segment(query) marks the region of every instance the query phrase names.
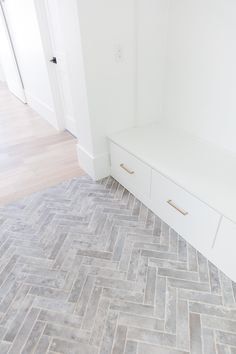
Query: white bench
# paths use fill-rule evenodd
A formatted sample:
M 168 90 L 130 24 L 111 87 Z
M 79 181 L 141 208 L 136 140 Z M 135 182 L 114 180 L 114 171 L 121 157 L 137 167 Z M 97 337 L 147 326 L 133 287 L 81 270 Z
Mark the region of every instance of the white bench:
M 232 153 L 224 150 L 210 143 L 184 132 L 171 130 L 167 127 L 157 124 L 134 128 L 110 136 L 111 168 L 112 176 L 157 214 L 161 218 L 211 261 L 215 264 L 232 279 L 236 282 L 236 259 L 235 255 L 236 247 L 236 156 Z

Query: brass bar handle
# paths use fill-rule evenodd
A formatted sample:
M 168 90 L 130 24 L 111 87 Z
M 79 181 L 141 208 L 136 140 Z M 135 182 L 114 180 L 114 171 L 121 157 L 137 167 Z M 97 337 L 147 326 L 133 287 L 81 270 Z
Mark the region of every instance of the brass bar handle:
M 168 200 L 167 203 L 176 210 L 180 213 L 185 216 L 187 216 L 189 213 L 184 210 L 176 205 L 172 200 Z
M 125 170 L 128 174 L 132 175 L 136 172 L 130 170 L 122 163 L 121 165 L 120 163 L 120 167 Z

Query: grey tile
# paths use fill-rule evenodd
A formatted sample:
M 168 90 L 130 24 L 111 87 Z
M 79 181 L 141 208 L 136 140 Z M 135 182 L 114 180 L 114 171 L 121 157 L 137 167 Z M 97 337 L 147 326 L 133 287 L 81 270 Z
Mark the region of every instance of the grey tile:
M 214 331 L 208 328 L 204 328 L 202 329 L 203 345 L 203 353 L 206 354 L 216 354 L 215 339 L 214 335 Z
M 205 282 L 207 283 L 209 282 L 209 278 L 208 273 L 209 275 L 208 266 L 208 262 L 206 258 L 201 254 L 198 251 L 197 253 L 198 265 L 199 279 L 201 282 Z
M 128 301 L 133 302 L 142 303 L 143 301 L 144 296 L 138 292 L 132 290 L 128 290 L 112 288 L 103 288 L 102 295 L 102 296 L 106 297 L 110 299 L 114 299 Z
M 225 275 L 221 272 L 220 273 L 220 280 L 221 288 L 223 299 L 223 305 L 227 307 L 232 307 L 232 308 L 236 306 L 233 289 L 232 281 Z
M 46 336 L 41 336 L 35 348 L 34 354 L 38 354 L 47 353 L 48 347 L 49 349 L 50 341 L 51 341 L 50 337 Z
M 118 313 L 115 311 L 109 311 L 107 318 L 106 324 L 105 326 L 105 330 L 101 345 L 100 354 L 110 354 L 112 350 L 114 339 L 118 317 Z
M 8 342 L 1 342 L 0 345 L 0 353 L 3 354 L 7 354 L 9 351 L 11 344 Z
M 168 286 L 167 289 L 166 307 L 165 310 L 166 314 L 165 321 L 165 331 L 167 331 L 169 333 L 175 334 L 176 332 L 176 314 L 177 296 L 177 292 L 176 288 L 173 288 Z
M 69 302 L 53 299 L 47 298 L 35 297 L 33 304 L 36 307 L 42 309 L 54 311 L 61 313 L 73 313 L 75 306 L 73 303 L 67 303 Z
M 20 353 L 24 347 L 25 344 L 28 336 L 37 319 L 39 312 L 39 310 L 34 308 L 32 308 L 29 312 L 24 322 L 20 328 L 19 331 L 16 336 L 13 344 L 10 349 L 8 353 L 11 354 L 13 354 Z
M 205 292 L 209 292 L 209 284 L 205 283 L 201 283 L 193 281 L 183 280 L 178 279 L 174 278 L 169 278 L 170 285 L 177 288 L 181 288 L 185 289 L 194 290 Z
M 138 266 L 139 262 L 140 253 L 140 249 L 138 249 L 134 248 L 131 255 L 131 259 L 130 259 L 128 272 L 127 277 L 128 280 L 135 281 L 137 277 Z
M 83 342 L 88 341 L 89 337 L 89 335 L 87 332 L 73 328 L 67 327 L 57 324 L 52 323 L 48 323 L 45 328 L 43 334 L 50 337 L 55 337 L 67 340 L 68 341 L 72 341 Z
M 118 325 L 117 328 L 114 341 L 113 347 L 112 354 L 119 354 L 124 353 L 125 345 L 126 343 L 127 327 L 122 325 Z
M 84 266 L 83 266 L 79 269 L 78 274 L 78 275 L 74 283 L 68 300 L 70 301 L 68 302 L 76 303 L 78 300 L 87 276 L 89 269 L 88 267 Z
M 58 323 L 62 326 L 76 328 L 80 329 L 82 324 L 82 317 L 77 316 L 73 314 L 61 313 L 56 312 L 47 310 L 41 310 L 39 315 L 38 320 L 46 322 L 58 324 Z
M 189 322 L 189 315 L 188 302 L 179 298 L 177 300 L 177 306 L 176 333 L 176 340 L 177 348 L 187 351 L 191 350 L 190 349 L 190 334 L 189 329 L 190 331 Z
M 109 300 L 105 298 L 102 298 L 100 302 L 97 311 L 97 316 L 95 317 L 95 321 L 93 329 L 91 333 L 91 337 L 90 342 L 96 346 L 99 346 L 101 342 L 104 328 L 105 328 L 106 321 L 110 304 Z
M 134 341 L 127 340 L 126 342 L 125 353 L 123 354 L 137 354 L 137 351 L 138 343 Z
M 210 315 L 220 317 L 227 318 L 232 320 L 236 320 L 236 310 L 231 310 L 233 309 L 222 307 L 224 306 L 219 306 L 208 304 L 198 303 L 194 302 L 190 302 L 189 304 L 189 308 L 191 312 L 197 313 Z
M 91 276 L 87 276 L 79 299 L 76 306 L 76 310 L 75 310 L 77 315 L 84 316 L 90 296 L 93 290 L 95 278 Z
M 179 350 L 177 349 L 173 349 L 152 345 L 144 343 L 139 343 L 138 346 L 138 354 L 188 354 L 188 352 Z
M 21 352 L 23 354 L 29 354 L 33 352 L 43 331 L 45 327 L 45 323 L 38 321 L 37 320 L 33 327 L 25 344 Z
M 157 276 L 156 285 L 156 296 L 155 313 L 158 318 L 163 319 L 165 318 L 165 313 L 166 295 L 167 286 L 166 282 L 166 278 L 164 277 Z
M 89 251 L 84 250 L 81 250 L 77 251 L 78 256 L 79 255 L 86 256 L 94 258 L 104 259 L 108 260 L 111 259 L 112 255 L 113 254 L 109 252 L 99 251 L 93 251 L 87 250 Z
M 216 330 L 216 329 L 219 330 L 227 332 L 231 332 L 236 333 L 236 320 L 234 321 L 227 319 L 214 316 L 202 315 L 201 318 L 202 326 L 205 327 Z
M 68 354 L 97 354 L 97 349 L 94 347 L 86 343 L 80 343 L 78 346 L 78 343 L 67 341 L 60 339 L 54 338 L 50 347 L 53 353 Z
M 215 305 L 222 305 L 222 297 L 217 295 L 206 292 L 202 292 L 191 290 L 183 289 L 179 289 L 178 293 L 180 298 L 191 301 L 194 301 L 208 304 Z
M 197 253 L 195 249 L 190 245 L 188 243 L 187 251 L 188 249 L 188 270 L 191 271 L 197 272 L 198 270 Z
M 156 281 L 156 269 L 153 267 L 148 267 L 147 276 L 146 286 L 145 293 L 145 297 L 144 302 L 147 306 L 148 305 L 154 306 L 155 302 Z
M 42 287 L 32 286 L 29 292 L 32 296 L 33 295 L 41 297 L 44 297 L 52 299 L 65 300 L 63 301 L 67 300 L 68 296 L 68 293 L 63 291 L 51 288 L 46 287 Z
M 217 354 L 233 354 L 231 353 L 230 352 L 230 347 L 222 344 L 217 343 L 216 346 Z
M 221 294 L 221 286 L 220 282 L 219 271 L 216 266 L 209 262 L 208 264 L 209 268 L 210 281 L 211 287 L 211 292 L 217 294 Z
M 190 313 L 190 350 L 191 354 L 199 354 L 203 353 L 202 346 L 201 327 L 200 315 L 198 314 L 196 314 Z
M 131 292 L 134 288 L 134 286 L 132 282 L 116 279 L 109 278 L 97 277 L 96 280 L 96 285 L 102 287 L 108 288 L 112 288 L 124 290 L 131 290 Z
M 175 335 L 163 332 L 153 331 L 144 329 L 134 328 L 132 328 L 132 327 L 128 329 L 127 337 L 132 340 L 144 342 L 151 344 L 162 345 L 164 346 L 175 347 L 176 343 L 176 339 Z
M 216 331 L 216 341 L 219 343 L 228 345 L 236 347 L 236 333 L 229 333 L 221 331 Z
M 133 327 L 146 329 L 164 331 L 164 320 L 160 320 L 153 317 L 142 316 L 129 313 L 125 313 L 121 312 L 119 316 L 119 323 L 127 327 Z
M 116 311 L 131 313 L 137 314 L 138 315 L 142 315 L 153 316 L 154 314 L 154 307 L 147 305 L 139 304 L 130 302 L 122 301 L 115 300 L 115 301 L 111 303 L 110 308 Z
M 31 307 L 34 301 L 34 298 L 30 296 L 27 296 L 24 300 L 16 314 L 16 315 L 13 321 L 9 323 L 8 329 L 4 338 L 4 340 L 11 342 L 14 340 L 22 323 L 25 319 L 27 315 L 27 314 Z
M 101 294 L 102 292 L 102 288 L 100 287 L 94 287 L 93 291 L 89 300 L 86 313 L 85 314 L 82 327 L 85 330 L 91 330 L 95 319 Z
M 16 354 L 22 353 L 101 354 L 202 354 L 234 354 L 236 346 L 236 285 L 167 225 L 150 211 L 131 194 L 111 178 L 95 183 L 86 175 L 28 197 L 12 205 L 0 209 L 0 352 Z
M 176 270 L 165 268 L 159 268 L 158 270 L 158 274 L 162 276 L 166 276 L 179 279 L 185 280 L 198 281 L 198 274 L 194 272 L 185 271 L 180 270 Z

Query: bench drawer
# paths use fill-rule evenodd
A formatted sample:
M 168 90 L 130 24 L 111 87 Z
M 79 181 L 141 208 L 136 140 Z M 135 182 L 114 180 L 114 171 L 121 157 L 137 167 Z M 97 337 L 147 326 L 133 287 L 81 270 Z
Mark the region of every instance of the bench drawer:
M 153 170 L 152 174 L 151 197 L 152 210 L 162 219 L 189 242 L 193 246 L 202 253 L 207 256 L 211 250 L 220 221 L 220 215 L 212 209 L 174 183 L 157 172 Z
M 139 197 L 149 198 L 150 194 L 151 176 L 151 168 L 135 157 L 131 154 L 126 151 L 115 144 L 110 142 L 111 162 L 111 173 L 114 178 L 122 185 L 135 195 Z

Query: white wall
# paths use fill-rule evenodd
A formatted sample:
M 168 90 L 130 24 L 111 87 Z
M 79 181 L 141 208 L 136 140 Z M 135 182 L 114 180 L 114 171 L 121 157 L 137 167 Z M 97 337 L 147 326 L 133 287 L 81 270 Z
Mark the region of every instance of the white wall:
M 94 155 L 94 142 L 92 137 L 91 120 L 88 104 L 87 88 L 85 74 L 84 57 L 82 51 L 81 35 L 77 0 L 62 0 L 60 3 L 61 22 L 63 27 L 63 32 L 67 67 L 67 72 L 73 107 L 73 116 L 75 117 L 77 125 L 78 151 L 80 166 L 93 177 L 97 178 L 93 159 Z
M 102 167 L 98 176 L 108 175 L 108 150 L 106 138 L 108 134 L 139 124 L 143 124 L 158 120 L 185 130 L 236 152 L 236 141 L 235 137 L 236 95 L 236 24 L 235 20 L 236 4 L 233 0 L 102 0 L 77 0 L 78 5 L 88 101 L 91 137 L 94 152 L 86 156 Z M 117 62 L 117 51 L 121 47 L 123 59 Z M 81 145 L 81 151 L 88 152 Z
M 108 174 L 108 156 L 107 135 L 115 131 L 124 129 L 133 125 L 135 120 L 135 76 L 136 72 L 135 59 L 135 0 L 77 0 L 79 13 L 80 26 L 82 37 L 83 55 L 84 59 L 90 118 L 91 120 L 92 137 L 94 145 L 94 154 L 93 158 L 103 165 L 103 172 L 99 173 L 100 176 Z M 119 48 L 121 49 L 122 60 L 117 59 Z
M 19 2 L 18 0 L 9 0 L 4 2 L 5 10 L 14 45 L 20 69 L 24 84 L 27 103 L 44 118 L 48 120 L 53 125 L 57 127 L 57 123 L 56 119 L 54 106 L 45 58 L 38 24 L 34 4 L 34 0 L 23 0 Z
M 138 120 L 140 124 L 161 120 L 166 123 L 188 131 L 236 152 L 236 141 L 235 137 L 236 125 L 236 31 L 236 1 L 230 0 L 139 0 L 138 21 L 139 25 L 138 38 Z
M 169 15 L 169 0 L 137 0 L 137 13 L 138 35 L 138 41 L 137 60 L 138 64 L 137 75 L 137 83 L 138 87 L 137 104 L 138 109 L 137 120 L 138 124 L 144 124 L 161 119 L 163 116 L 163 101 L 164 97 L 163 93 L 165 74 L 165 64 L 167 49 L 168 13 Z
M 169 24 L 168 51 L 168 59 L 166 69 L 165 102 L 165 116 L 169 124 L 176 125 L 204 138 L 236 152 L 236 141 L 235 137 L 236 127 L 236 23 L 236 2 L 232 0 L 171 0 Z

